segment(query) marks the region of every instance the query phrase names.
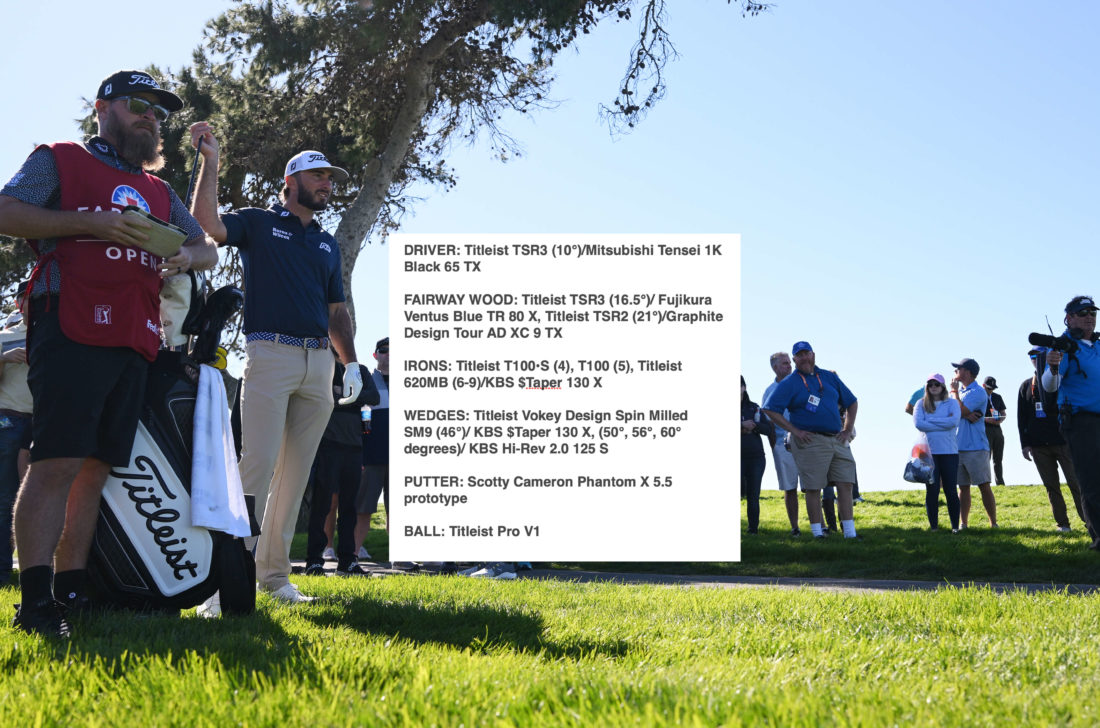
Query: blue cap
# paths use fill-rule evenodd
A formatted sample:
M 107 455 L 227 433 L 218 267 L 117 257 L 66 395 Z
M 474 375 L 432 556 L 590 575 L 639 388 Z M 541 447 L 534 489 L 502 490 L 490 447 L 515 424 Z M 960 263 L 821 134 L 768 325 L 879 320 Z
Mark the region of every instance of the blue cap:
M 792 357 L 802 351 L 809 351 L 813 352 L 811 345 L 805 341 L 799 341 L 794 344 L 792 350 Z
M 1050 350 L 1046 347 L 1040 346 L 1034 346 L 1029 352 L 1029 357 L 1033 357 L 1045 354 Z

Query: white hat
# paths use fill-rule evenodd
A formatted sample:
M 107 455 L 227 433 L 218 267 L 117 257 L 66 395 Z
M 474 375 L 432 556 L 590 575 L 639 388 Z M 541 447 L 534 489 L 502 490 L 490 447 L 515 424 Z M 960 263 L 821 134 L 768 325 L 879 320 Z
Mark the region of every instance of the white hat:
M 339 183 L 346 182 L 349 178 L 349 173 L 344 169 L 331 165 L 323 153 L 311 150 L 306 150 L 296 155 L 289 160 L 286 166 L 284 177 L 288 177 L 297 172 L 315 169 L 327 169 L 332 172 L 334 180 Z

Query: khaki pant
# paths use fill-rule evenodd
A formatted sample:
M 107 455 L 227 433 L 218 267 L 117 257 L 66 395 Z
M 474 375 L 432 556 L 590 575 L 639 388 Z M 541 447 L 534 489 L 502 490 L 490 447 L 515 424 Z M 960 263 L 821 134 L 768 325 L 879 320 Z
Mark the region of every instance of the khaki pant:
M 289 552 L 299 510 L 317 448 L 333 409 L 334 356 L 330 350 L 298 348 L 266 341 L 253 341 L 246 344 L 247 360 L 242 381 L 241 405 L 242 449 L 239 466 L 244 494 L 255 496 L 257 522 L 261 522 L 261 533 L 256 548 L 257 579 L 262 589 L 273 591 L 287 584 L 291 568 Z

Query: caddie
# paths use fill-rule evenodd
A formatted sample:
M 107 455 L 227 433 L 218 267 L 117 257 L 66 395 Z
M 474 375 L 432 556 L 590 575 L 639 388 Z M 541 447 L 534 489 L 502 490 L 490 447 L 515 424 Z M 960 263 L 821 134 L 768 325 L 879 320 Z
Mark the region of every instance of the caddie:
M 144 71 L 122 70 L 101 82 L 94 105 L 99 133 L 82 143 L 60 142 L 39 146 L 0 192 L 0 233 L 28 239 L 38 255 L 29 301 L 28 380 L 33 399 L 31 464 L 16 503 L 14 523 L 22 600 L 12 625 L 25 631 L 67 638 L 71 631 L 67 610 L 85 606 L 86 564 L 95 527 L 102 487 L 112 466 L 127 465 L 144 394 L 147 367 L 160 345 L 158 298 L 162 276 L 213 267 L 218 251 L 170 187 L 151 173 L 162 168 L 160 125 L 184 103 Z M 153 225 L 146 219 L 121 213 L 129 204 L 183 229 L 185 241 L 176 253 L 165 259 L 142 248 L 150 243 Z

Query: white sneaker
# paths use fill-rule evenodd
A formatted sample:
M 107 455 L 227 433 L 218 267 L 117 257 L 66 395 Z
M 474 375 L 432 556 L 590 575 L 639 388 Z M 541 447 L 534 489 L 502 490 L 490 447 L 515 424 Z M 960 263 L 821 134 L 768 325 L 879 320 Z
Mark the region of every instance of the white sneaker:
M 221 616 L 220 597 L 220 592 L 216 592 L 196 608 L 196 612 L 198 616 L 209 619 Z
M 1057 532 L 1064 533 L 1072 532 L 1072 529 L 1069 527 L 1057 527 Z
M 337 557 L 333 547 L 328 547 L 323 550 L 322 558 L 326 561 L 336 561 Z
M 513 564 L 506 562 L 497 562 L 473 572 L 470 576 L 474 578 L 486 578 L 508 580 L 517 579 Z
M 268 593 L 276 600 L 289 604 L 308 603 L 316 600 L 316 597 L 307 596 L 300 593 L 294 584 L 289 582 L 281 588 Z
M 358 552 L 357 558 L 361 560 L 368 561 L 372 558 L 364 546 L 360 546 Z

